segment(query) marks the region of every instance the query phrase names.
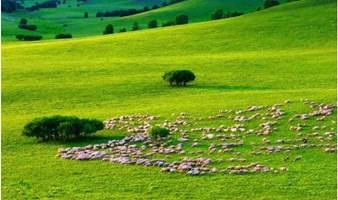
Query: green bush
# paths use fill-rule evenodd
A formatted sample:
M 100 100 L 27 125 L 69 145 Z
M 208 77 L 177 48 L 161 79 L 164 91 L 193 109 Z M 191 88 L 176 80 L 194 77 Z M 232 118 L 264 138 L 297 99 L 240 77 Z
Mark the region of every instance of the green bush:
M 114 32 L 114 28 L 112 24 L 108 24 L 105 28 L 105 31 L 104 29 L 103 34 L 113 34 Z
M 217 10 L 212 13 L 211 18 L 212 20 L 216 20 L 224 18 L 225 14 L 223 10 L 224 9 L 219 9 Z
M 122 33 L 123 32 L 127 32 L 127 29 L 125 28 L 121 28 L 119 32 Z
M 57 34 L 55 37 L 55 39 L 63 39 L 72 38 L 72 35 L 70 34 Z
M 176 18 L 176 24 L 179 25 L 184 24 L 188 24 L 189 20 L 189 17 L 186 15 L 178 15 Z
M 264 4 L 264 8 L 268 8 L 279 5 L 280 4 L 279 1 L 275 0 L 265 0 Z
M 136 22 L 134 22 L 132 28 L 133 31 L 136 31 L 141 29 L 138 23 Z
M 158 27 L 158 25 L 157 20 L 151 20 L 150 22 L 149 20 L 148 27 L 149 28 L 154 28 Z
M 41 118 L 37 118 L 25 125 L 23 131 L 23 135 L 31 137 L 35 137 L 42 141 L 55 140 L 63 140 L 74 139 L 92 134 L 99 130 L 102 130 L 104 126 L 102 122 L 95 119 L 81 119 L 77 117 L 73 116 L 62 116 L 56 115 L 58 116 L 45 117 Z
M 224 16 L 224 18 L 227 18 L 239 16 L 243 15 L 243 13 L 235 11 L 233 12 L 227 12 Z
M 20 25 L 27 25 L 28 24 L 28 20 L 25 18 L 21 18 L 19 24 Z
M 166 128 L 157 127 L 153 127 L 150 131 L 150 137 L 153 139 L 164 138 L 168 136 L 169 134 L 169 130 Z
M 167 72 L 162 76 L 163 80 L 167 81 L 171 85 L 181 86 L 185 86 L 188 82 L 194 81 L 196 77 L 194 73 L 188 70 L 175 70 L 173 71 Z
M 28 35 L 18 34 L 17 36 L 16 34 L 16 38 L 19 40 L 24 41 L 30 41 L 41 40 L 42 38 L 42 36 L 38 35 Z
M 17 36 L 16 34 L 16 39 L 19 40 L 23 40 L 24 36 L 23 34 L 18 34 Z

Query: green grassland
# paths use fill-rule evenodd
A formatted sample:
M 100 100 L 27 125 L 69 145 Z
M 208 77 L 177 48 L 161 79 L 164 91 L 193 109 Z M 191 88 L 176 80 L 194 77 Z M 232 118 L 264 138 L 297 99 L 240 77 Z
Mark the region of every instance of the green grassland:
M 147 113 L 172 119 L 172 113 L 186 112 L 194 115 L 207 117 L 221 109 L 238 109 L 245 108 L 249 105 L 270 105 L 283 102 L 287 99 L 296 102 L 306 98 L 319 102 L 336 103 L 336 0 L 303 0 L 234 18 L 209 22 L 104 36 L 99 36 L 59 41 L 47 41 L 5 44 L 2 48 L 2 104 L 2 195 L 4 199 L 225 199 L 336 199 L 336 154 L 328 154 L 317 149 L 301 150 L 292 153 L 292 157 L 301 154 L 304 158 L 299 162 L 290 165 L 287 173 L 274 174 L 230 175 L 209 175 L 192 177 L 181 174 L 168 174 L 159 172 L 158 168 L 113 164 L 100 161 L 85 162 L 59 159 L 54 157 L 59 147 L 66 146 L 82 146 L 88 144 L 105 142 L 109 139 L 123 136 L 125 132 L 102 131 L 98 137 L 77 142 L 61 143 L 37 143 L 35 139 L 23 137 L 21 133 L 24 124 L 36 117 L 57 114 L 73 115 L 96 118 L 104 120 L 113 116 L 138 113 Z M 164 71 L 179 68 L 190 69 L 196 73 L 197 79 L 193 85 L 185 88 L 171 88 L 160 79 Z M 284 154 L 274 157 L 258 156 L 253 159 L 276 166 Z M 292 137 L 294 133 L 288 130 L 289 126 L 286 122 L 278 126 L 279 133 Z M 304 113 L 306 108 L 297 104 L 291 104 L 291 110 Z M 278 134 L 272 134 L 269 139 L 274 140 L 278 138 Z
M 15 40 L 15 35 L 19 33 L 24 34 L 33 34 L 30 31 L 22 30 L 17 27 L 21 17 L 27 18 L 29 23 L 38 25 L 38 29 L 35 34 L 40 34 L 46 39 L 50 39 L 59 33 L 71 33 L 75 37 L 81 37 L 85 36 L 98 35 L 102 34 L 104 27 L 108 24 L 113 24 L 115 28 L 115 32 L 118 32 L 121 28 L 125 28 L 130 31 L 134 22 L 138 22 L 142 28 L 147 28 L 148 21 L 155 19 L 159 21 L 159 25 L 170 20 L 174 20 L 177 15 L 186 14 L 190 17 L 190 22 L 197 22 L 210 20 L 211 13 L 221 8 L 225 11 L 230 11 L 251 12 L 262 6 L 264 0 L 213 0 L 209 1 L 203 0 L 187 0 L 183 2 L 127 17 L 110 17 L 101 19 L 94 17 L 98 11 L 106 11 L 124 8 L 143 8 L 145 5 L 151 7 L 155 3 L 161 1 L 115 1 L 111 3 L 107 1 L 89 2 L 84 4 L 76 8 L 77 1 L 73 0 L 55 9 L 41 9 L 40 11 L 28 13 L 26 12 L 18 12 L 11 14 L 2 14 L 3 29 L 2 34 L 4 41 L 11 41 Z M 83 19 L 84 12 L 89 12 L 89 18 Z M 72 5 L 69 9 L 68 5 Z M 63 27 L 65 23 L 67 26 Z
M 23 11 L 18 11 L 10 14 L 6 13 L 2 13 L 2 23 L 3 27 L 2 32 L 2 41 L 15 40 L 15 34 L 34 34 L 34 32 L 23 30 L 18 28 L 18 24 L 21 18 L 25 18 L 29 20 L 29 23 L 38 25 L 38 29 L 35 34 L 40 34 L 48 38 L 54 38 L 55 34 L 70 31 L 74 32 L 76 35 L 76 29 L 70 30 L 62 25 L 67 24 L 74 24 L 81 23 L 86 24 L 88 20 L 84 20 L 83 16 L 85 12 L 89 12 L 89 17 L 95 19 L 93 23 L 100 23 L 101 20 L 95 18 L 95 14 L 99 11 L 105 11 L 119 9 L 127 9 L 131 8 L 140 9 L 146 6 L 150 7 L 156 4 L 160 4 L 161 0 L 143 1 L 128 0 L 106 1 L 108 0 L 89 1 L 85 3 L 78 2 L 75 0 L 69 0 L 64 4 L 58 5 L 58 8 L 45 9 L 41 9 L 38 11 L 31 12 Z M 28 7 L 35 4 L 37 2 L 44 2 L 42 1 L 24 1 L 23 7 Z M 103 29 L 104 25 L 98 25 L 100 29 Z M 102 30 L 96 32 L 101 34 Z M 92 27 L 87 29 L 94 29 Z

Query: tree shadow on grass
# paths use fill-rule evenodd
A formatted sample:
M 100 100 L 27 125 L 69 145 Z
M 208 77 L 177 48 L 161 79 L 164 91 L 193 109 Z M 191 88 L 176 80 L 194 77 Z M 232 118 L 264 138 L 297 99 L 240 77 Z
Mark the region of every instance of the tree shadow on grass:
M 41 144 L 52 145 L 54 145 L 66 147 L 70 147 L 85 146 L 91 144 L 95 144 L 106 143 L 110 140 L 120 140 L 122 139 L 127 135 L 123 133 L 114 134 L 110 131 L 104 130 L 106 131 L 101 131 L 94 135 L 85 137 L 78 138 L 74 139 L 64 140 L 51 141 L 41 142 Z
M 192 89 L 198 89 L 213 90 L 226 91 L 226 90 L 230 91 L 243 90 L 266 90 L 271 89 L 267 87 L 249 86 L 240 86 L 222 85 L 189 85 L 185 88 Z

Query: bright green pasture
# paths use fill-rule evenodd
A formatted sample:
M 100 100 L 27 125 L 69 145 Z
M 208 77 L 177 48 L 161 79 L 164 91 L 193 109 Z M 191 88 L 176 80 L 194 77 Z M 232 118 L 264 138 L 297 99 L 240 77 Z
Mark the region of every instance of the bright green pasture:
M 48 115 L 63 114 L 104 119 L 118 115 L 140 113 L 159 115 L 163 118 L 170 118 L 172 113 L 188 112 L 193 115 L 206 116 L 226 108 L 240 109 L 250 105 L 271 105 L 289 99 L 294 102 L 306 98 L 320 102 L 336 103 L 336 1 L 320 1 L 308 0 L 288 4 L 264 11 L 226 20 L 108 36 L 103 36 L 71 40 L 8 44 L 3 45 L 2 70 L 2 194 L 4 199 L 186 199 L 336 199 L 336 154 L 330 154 L 314 149 L 301 150 L 293 152 L 293 156 L 302 154 L 303 160 L 290 166 L 289 172 L 278 174 L 230 175 L 211 175 L 196 177 L 190 177 L 183 174 L 168 174 L 160 173 L 158 168 L 148 168 L 137 166 L 125 166 L 98 161 L 82 162 L 54 158 L 60 146 L 79 146 L 106 141 L 125 133 L 112 134 L 108 131 L 100 133 L 98 138 L 93 138 L 79 142 L 38 144 L 36 140 L 21 136 L 22 126 L 33 118 Z M 171 88 L 160 79 L 164 71 L 178 68 L 190 69 L 196 73 L 197 79 L 194 84 L 186 88 Z M 273 165 L 277 163 L 276 158 L 258 157 L 254 160 Z M 278 125 L 281 134 L 294 134 L 288 130 L 288 123 Z M 304 112 L 304 107 L 291 104 L 292 108 L 298 112 Z M 269 139 L 277 139 L 279 135 L 270 135 Z
M 225 11 L 230 11 L 251 12 L 262 6 L 262 0 L 189 0 L 169 6 L 136 15 L 125 17 L 111 17 L 102 19 L 94 17 L 98 11 L 106 11 L 124 8 L 142 8 L 145 6 L 151 7 L 155 3 L 159 4 L 159 0 L 148 1 L 122 0 L 112 2 L 103 0 L 93 2 L 89 1 L 83 4 L 79 7 L 76 6 L 77 2 L 73 0 L 55 9 L 42 9 L 36 12 L 27 13 L 25 12 L 18 12 L 11 14 L 2 14 L 3 30 L 2 35 L 4 41 L 11 41 L 16 40 L 15 35 L 19 33 L 32 34 L 32 32 L 20 30 L 17 26 L 21 17 L 27 18 L 29 22 L 38 26 L 37 34 L 41 34 L 46 39 L 50 39 L 59 33 L 70 33 L 75 37 L 79 37 L 97 35 L 101 35 L 104 29 L 107 24 L 113 24 L 115 28 L 115 32 L 119 32 L 120 28 L 125 28 L 130 31 L 134 22 L 138 22 L 142 28 L 146 28 L 149 21 L 154 19 L 158 20 L 160 25 L 164 22 L 175 19 L 178 14 L 187 14 L 190 18 L 190 22 L 197 22 L 210 20 L 211 13 L 217 9 L 221 8 Z M 89 18 L 83 19 L 84 12 L 89 12 Z M 73 7 L 68 7 L 69 4 Z M 68 25 L 65 28 L 64 24 Z

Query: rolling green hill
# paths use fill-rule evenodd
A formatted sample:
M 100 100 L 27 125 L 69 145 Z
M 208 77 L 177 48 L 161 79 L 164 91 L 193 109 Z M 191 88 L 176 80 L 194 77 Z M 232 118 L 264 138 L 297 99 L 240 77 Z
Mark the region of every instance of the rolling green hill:
M 11 40 L 15 40 L 15 35 L 19 33 L 32 34 L 32 32 L 20 30 L 17 26 L 21 17 L 27 18 L 29 22 L 38 26 L 37 34 L 41 34 L 46 39 L 54 38 L 57 33 L 71 33 L 75 37 L 80 37 L 92 35 L 101 35 L 106 25 L 110 23 L 115 26 L 115 31 L 118 32 L 121 28 L 125 28 L 130 31 L 134 22 L 138 22 L 142 28 L 146 28 L 149 21 L 154 19 L 158 20 L 160 24 L 174 19 L 178 14 L 187 14 L 190 18 L 190 22 L 197 22 L 210 20 L 211 13 L 217 9 L 221 8 L 225 11 L 230 11 L 251 12 L 262 6 L 264 0 L 213 0 L 209 1 L 205 0 L 187 0 L 183 2 L 131 16 L 125 17 L 111 17 L 102 19 L 94 17 L 98 11 L 106 11 L 124 8 L 143 8 L 143 6 L 150 6 L 159 1 L 114 1 L 111 3 L 108 1 L 98 1 L 85 3 L 79 7 L 76 7 L 77 2 L 73 0 L 55 9 L 42 9 L 38 11 L 30 13 L 22 12 L 18 12 L 11 14 L 3 14 L 2 24 L 4 28 L 2 33 L 4 41 Z M 83 19 L 84 12 L 89 12 L 89 18 Z M 65 28 L 64 24 L 68 25 Z M 72 6 L 70 9 L 68 5 Z
M 103 142 L 126 133 L 120 132 L 113 134 L 109 131 L 101 133 L 99 139 L 65 143 L 36 143 L 36 140 L 23 137 L 21 133 L 24 124 L 36 117 L 59 114 L 98 118 L 103 120 L 113 116 L 137 113 L 148 113 L 168 118 L 172 117 L 172 113 L 184 112 L 205 117 L 222 109 L 245 108 L 249 105 L 271 105 L 288 99 L 295 103 L 302 99 L 309 99 L 319 102 L 336 103 L 336 83 L 336 0 L 303 0 L 234 18 L 209 22 L 104 36 L 99 36 L 58 41 L 46 41 L 6 44 L 2 45 L 2 156 L 2 198 L 7 199 L 115 199 L 296 199 L 336 199 L 336 154 L 324 153 L 315 149 L 301 150 L 291 153 L 292 156 L 302 155 L 302 161 L 290 165 L 288 173 L 274 174 L 232 175 L 210 175 L 195 177 L 190 177 L 183 174 L 170 174 L 160 173 L 157 169 L 135 166 L 112 164 L 98 161 L 80 162 L 55 158 L 54 156 L 60 146 L 83 146 L 87 144 Z M 186 88 L 171 88 L 160 79 L 164 71 L 178 68 L 190 69 L 197 74 L 197 82 Z M 283 154 L 275 157 L 263 156 L 253 157 L 260 162 L 275 165 L 283 164 Z M 289 131 L 288 123 L 279 124 L 277 133 L 294 137 L 295 133 Z M 304 108 L 296 104 L 291 108 L 299 112 L 306 112 Z M 277 134 L 268 137 L 271 141 L 279 138 Z

